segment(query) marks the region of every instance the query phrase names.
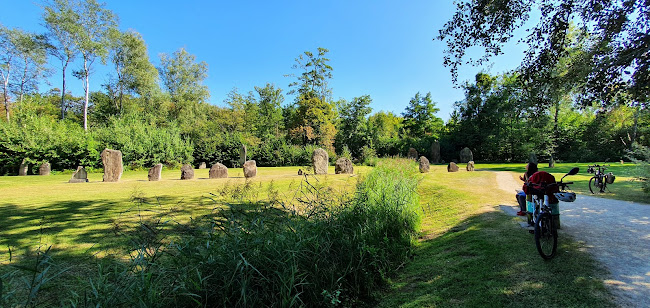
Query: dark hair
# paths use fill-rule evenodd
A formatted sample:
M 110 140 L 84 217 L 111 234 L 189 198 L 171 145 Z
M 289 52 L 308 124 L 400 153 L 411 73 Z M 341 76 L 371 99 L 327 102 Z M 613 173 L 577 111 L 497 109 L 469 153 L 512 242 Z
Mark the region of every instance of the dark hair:
M 527 176 L 528 177 L 532 176 L 534 173 L 538 172 L 538 167 L 536 163 L 529 163 L 528 166 L 528 171 L 526 172 Z

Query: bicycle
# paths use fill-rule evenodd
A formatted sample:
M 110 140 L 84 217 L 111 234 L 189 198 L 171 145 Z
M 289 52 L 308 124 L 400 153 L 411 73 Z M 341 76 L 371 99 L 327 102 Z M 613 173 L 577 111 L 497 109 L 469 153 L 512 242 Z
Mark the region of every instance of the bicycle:
M 543 259 L 547 260 L 551 259 L 556 255 L 558 234 L 555 219 L 552 214 L 552 210 L 547 198 L 549 193 L 553 193 L 559 201 L 567 202 L 571 202 L 575 201 L 576 197 L 575 193 L 567 191 L 569 184 L 573 184 L 573 182 L 562 182 L 565 176 L 578 174 L 579 168 L 575 167 L 561 178 L 559 182 L 548 184 L 544 183 L 540 184 L 536 184 L 528 183 L 529 192 L 532 196 L 534 207 L 533 219 L 535 242 L 538 252 Z
M 588 165 L 587 173 L 593 173 L 594 175 L 589 181 L 589 189 L 592 194 L 600 193 L 604 193 L 607 188 L 607 184 L 613 184 L 615 177 L 612 172 L 605 174 L 604 172 L 610 165 L 601 165 L 595 164 L 597 165 Z

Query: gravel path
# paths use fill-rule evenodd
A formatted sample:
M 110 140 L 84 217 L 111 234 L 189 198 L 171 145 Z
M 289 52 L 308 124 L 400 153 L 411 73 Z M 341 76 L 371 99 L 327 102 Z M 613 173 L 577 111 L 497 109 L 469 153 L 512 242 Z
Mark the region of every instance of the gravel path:
M 578 195 L 577 201 L 570 203 L 561 202 L 560 207 L 562 229 L 559 231 L 570 235 L 579 241 L 584 242 L 591 255 L 609 270 L 611 276 L 604 282 L 617 298 L 619 305 L 625 307 L 650 307 L 650 205 L 631 202 L 607 199 L 584 195 Z M 505 172 L 497 172 L 497 179 L 500 189 L 512 192 L 514 201 L 514 189 L 521 189 L 521 184 L 514 179 L 511 173 Z

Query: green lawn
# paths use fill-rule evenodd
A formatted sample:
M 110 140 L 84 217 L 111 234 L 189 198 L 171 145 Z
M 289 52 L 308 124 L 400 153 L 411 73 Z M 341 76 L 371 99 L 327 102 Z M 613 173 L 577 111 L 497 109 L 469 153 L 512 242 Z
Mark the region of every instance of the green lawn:
M 164 211 L 180 222 L 187 222 L 189 218 L 208 213 L 213 210 L 212 194 L 220 195 L 221 191 L 240 189 L 246 181 L 240 168 L 230 168 L 228 179 L 209 179 L 208 169 L 195 170 L 195 180 L 180 180 L 180 170 L 162 170 L 162 181 L 152 182 L 147 181 L 147 171 L 126 171 L 118 183 L 102 183 L 102 173 L 89 173 L 89 183 L 68 184 L 71 174 L 60 174 L 48 176 L 0 177 L 0 263 L 7 260 L 10 248 L 16 254 L 34 249 L 40 245 L 51 246 L 53 251 L 74 255 L 92 253 L 102 254 L 121 245 L 114 234 L 117 225 L 135 221 L 142 215 L 153 215 L 157 212 Z M 265 199 L 270 183 L 285 199 L 291 199 L 293 193 L 304 177 L 296 175 L 299 167 L 259 167 L 257 177 L 250 179 L 250 185 L 257 195 L 246 196 Z M 334 167 L 330 167 L 329 175 L 318 178 L 324 184 L 346 191 L 354 187 L 359 175 L 367 171 L 370 167 L 356 166 L 354 175 L 334 175 Z
M 598 197 L 645 203 L 650 205 L 650 194 L 644 193 L 641 189 L 640 182 L 635 180 L 635 172 L 636 166 L 631 163 L 619 164 L 621 163 L 596 163 L 601 165 L 608 164 L 610 165 L 605 172 L 613 172 L 616 178 L 614 183 L 607 186 L 608 191 L 605 193 L 594 195 Z M 587 173 L 587 166 L 595 163 L 557 163 L 554 168 L 548 168 L 548 165 L 539 163 L 540 170 L 546 171 L 554 175 L 558 180 L 573 167 L 579 167 L 580 171 L 577 175 L 566 177 L 565 181 L 574 182 L 575 184 L 569 187 L 577 193 L 591 195 L 588 184 L 593 174 Z M 525 171 L 525 164 L 477 164 L 476 169 L 481 170 L 507 171 L 522 175 Z
M 393 277 L 386 290 L 379 292 L 377 305 L 384 307 L 511 306 L 577 307 L 612 306 L 611 296 L 605 289 L 602 281 L 605 273 L 585 251 L 584 247 L 561 232 L 558 256 L 550 261 L 543 261 L 536 251 L 532 235 L 518 225 L 519 218 L 507 216 L 498 210 L 498 204 L 515 204 L 514 193 L 498 190 L 495 175 L 491 172 L 469 172 L 447 173 L 446 166 L 432 165 L 430 173 L 423 174 L 418 190 L 423 211 L 422 236 L 412 262 L 405 264 L 397 277 Z M 67 275 L 95 270 L 83 263 L 90 254 L 101 256 L 124 245 L 123 237 L 116 236 L 122 223 L 138 221 L 140 216 L 153 215 L 160 211 L 178 221 L 187 222 L 190 218 L 210 212 L 214 207 L 210 198 L 221 198 L 221 191 L 233 195 L 247 183 L 240 169 L 230 169 L 230 179 L 207 179 L 209 170 L 196 170 L 196 180 L 180 181 L 180 170 L 164 170 L 162 182 L 148 182 L 146 171 L 128 171 L 120 183 L 101 183 L 102 174 L 89 174 L 90 183 L 68 184 L 69 174 L 52 176 L 0 177 L 0 265 L 0 274 L 7 269 L 10 248 L 15 264 L 20 256 L 41 246 L 52 246 L 56 261 L 76 265 Z M 244 197 L 265 199 L 270 185 L 277 189 L 282 199 L 291 199 L 304 178 L 297 175 L 298 166 L 297 167 L 258 168 L 258 176 L 249 182 L 252 191 Z M 330 175 L 319 177 L 320 184 L 334 187 L 336 191 L 349 192 L 357 182 L 359 175 L 335 175 L 331 166 Z M 523 165 L 479 165 L 479 170 L 503 170 L 523 173 Z M 576 181 L 574 188 L 579 192 L 588 176 L 583 173 L 570 179 Z M 571 168 L 572 164 L 561 164 L 552 171 L 557 176 Z M 367 173 L 370 167 L 355 167 L 355 173 Z M 624 186 L 625 180 L 611 186 L 615 189 Z M 616 174 L 624 174 L 624 170 L 613 169 Z

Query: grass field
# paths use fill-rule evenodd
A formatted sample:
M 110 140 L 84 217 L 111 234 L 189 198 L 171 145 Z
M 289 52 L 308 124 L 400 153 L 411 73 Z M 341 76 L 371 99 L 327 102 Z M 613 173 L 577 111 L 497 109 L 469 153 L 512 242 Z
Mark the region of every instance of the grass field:
M 532 235 L 518 226 L 518 218 L 507 216 L 496 209 L 499 204 L 515 204 L 514 193 L 498 190 L 494 172 L 469 172 L 447 173 L 446 166 L 432 165 L 430 173 L 422 174 L 418 190 L 423 213 L 421 239 L 412 262 L 405 264 L 397 277 L 392 277 L 386 289 L 378 291 L 375 305 L 383 307 L 445 307 L 449 306 L 568 307 L 613 306 L 611 296 L 603 286 L 603 278 L 606 274 L 586 252 L 584 246 L 560 232 L 558 255 L 554 260 L 544 262 L 537 254 Z M 90 184 L 67 184 L 70 175 L 11 177 L 0 177 L 0 265 L 0 275 L 7 264 L 20 262 L 20 255 L 29 255 L 38 247 L 51 246 L 58 261 L 74 264 L 91 255 L 100 256 L 125 244 L 115 233 L 119 222 L 137 221 L 142 215 L 155 215 L 157 211 L 172 213 L 174 220 L 186 222 L 192 217 L 211 212 L 215 206 L 210 198 L 226 198 L 234 196 L 246 183 L 241 170 L 230 169 L 230 179 L 207 179 L 209 170 L 195 170 L 195 180 L 181 181 L 179 170 L 164 170 L 162 182 L 148 182 L 146 171 L 126 171 L 120 183 L 101 183 L 102 174 L 89 174 Z M 297 167 L 258 168 L 258 176 L 248 183 L 252 192 L 242 197 L 266 199 L 269 191 L 278 190 L 281 199 L 291 199 L 304 178 L 297 175 L 298 166 Z M 330 175 L 319 177 L 320 184 L 329 186 L 341 193 L 352 191 L 358 180 L 371 167 L 355 167 L 355 175 L 335 175 L 331 167 Z M 495 170 L 512 171 L 514 176 L 524 171 L 524 165 L 479 165 L 477 170 Z M 571 187 L 580 192 L 586 191 L 586 166 L 579 165 L 582 172 L 570 178 L 577 183 Z M 610 197 L 625 198 L 626 194 L 614 190 L 631 185 L 618 176 Z M 552 172 L 557 177 L 571 168 L 572 164 L 559 164 Z M 612 168 L 617 175 L 625 175 L 625 170 Z M 14 261 L 9 262 L 11 249 Z M 645 200 L 645 195 L 633 198 Z
M 139 219 L 139 214 L 150 215 L 158 211 L 172 212 L 175 220 L 186 223 L 190 218 L 209 213 L 215 205 L 209 198 L 219 198 L 222 191 L 229 195 L 246 183 L 242 170 L 230 168 L 228 179 L 209 179 L 208 169 L 195 170 L 195 180 L 180 180 L 180 170 L 163 170 L 161 182 L 147 182 L 147 171 L 126 171 L 118 183 L 102 183 L 102 173 L 89 173 L 89 183 L 68 184 L 71 174 L 61 174 L 49 176 L 0 177 L 0 263 L 8 259 L 10 249 L 17 255 L 39 246 L 52 246 L 52 251 L 63 251 L 71 255 L 102 253 L 121 244 L 114 235 L 115 223 L 126 223 Z M 273 185 L 283 199 L 289 199 L 305 177 L 296 175 L 299 167 L 259 167 L 258 176 L 248 181 L 258 195 L 245 197 L 266 199 L 269 185 Z M 334 175 L 334 167 L 330 167 L 329 174 L 318 179 L 336 190 L 352 190 L 356 184 L 358 175 L 368 171 L 370 167 L 356 166 L 354 175 Z

